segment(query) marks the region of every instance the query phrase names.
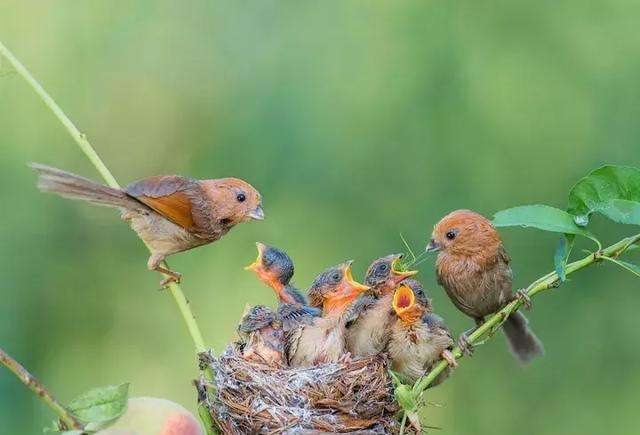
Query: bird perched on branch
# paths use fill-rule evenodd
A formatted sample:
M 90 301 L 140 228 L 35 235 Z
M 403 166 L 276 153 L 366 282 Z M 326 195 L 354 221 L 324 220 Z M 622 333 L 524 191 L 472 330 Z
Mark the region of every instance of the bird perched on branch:
M 365 285 L 370 286 L 371 290 L 359 298 L 354 305 L 347 326 L 347 347 L 352 356 L 371 356 L 383 351 L 389 341 L 389 329 L 394 318 L 392 303 L 394 289 L 405 279 L 417 274 L 417 271 L 397 271 L 398 262 L 403 258 L 403 254 L 391 254 L 376 260 L 369 266 L 364 281 Z
M 161 285 L 174 281 L 179 282 L 182 275 L 163 266 L 162 262 L 170 255 L 216 241 L 239 223 L 254 219 L 259 220 L 264 218 L 259 192 L 247 182 L 234 178 L 199 180 L 173 175 L 152 177 L 135 182 L 122 189 L 111 188 L 77 175 L 44 165 L 32 163 L 31 167 L 39 173 L 38 187 L 43 191 L 55 193 L 64 197 L 83 200 L 97 204 L 111 206 L 119 209 L 123 220 L 130 222 L 132 228 L 147 245 L 152 254 L 148 261 L 148 268 L 168 275 Z
M 257 242 L 258 256 L 254 262 L 245 268 L 254 272 L 261 281 L 274 290 L 279 302 L 278 315 L 286 332 L 301 323 L 311 324 L 314 317 L 321 315 L 321 309 L 309 306 L 306 298 L 302 292 L 290 284 L 294 271 L 294 265 L 290 257 L 283 250 Z
M 438 281 L 444 288 L 447 294 L 457 308 L 475 320 L 477 327 L 484 322 L 484 317 L 499 310 L 515 298 L 522 299 L 525 306 L 530 306 L 530 301 L 525 291 L 512 292 L 512 272 L 509 265 L 510 260 L 502 244 L 499 234 L 488 219 L 477 213 L 469 210 L 457 210 L 445 216 L 435 225 L 430 242 L 426 248 L 428 252 L 439 251 L 436 263 Z M 526 317 L 519 312 L 515 312 L 506 319 L 504 330 L 510 347 L 515 356 L 523 363 L 529 362 L 533 357 L 543 354 L 542 344 L 529 328 Z M 473 349 L 467 341 L 467 332 L 460 337 L 460 346 L 465 351 L 470 353 Z
M 243 358 L 250 361 L 261 362 L 274 366 L 281 365 L 283 361 L 284 343 L 284 332 L 275 312 L 267 307 L 259 305 L 253 307 L 244 315 L 238 328 L 238 332 L 243 340 L 241 349 Z
M 454 341 L 449 330 L 439 316 L 433 314 L 431 301 L 425 294 L 422 286 L 417 280 L 407 279 L 400 284 L 394 294 L 392 305 L 397 317 L 390 329 L 390 339 L 387 349 L 392 362 L 392 369 L 405 377 L 407 382 L 412 384 L 432 368 L 441 358 L 446 360 L 450 366 L 457 366 L 455 358 L 451 353 Z M 448 377 L 450 370 L 445 370 L 431 383 L 430 387 L 436 386 Z
M 348 261 L 339 265 L 327 269 L 316 278 L 309 289 L 309 295 L 311 306 L 322 308 L 322 317 L 315 317 L 312 325 L 301 325 L 286 334 L 285 343 L 285 349 L 290 365 L 295 366 L 308 366 L 322 363 L 335 362 L 346 356 L 345 335 L 345 326 L 347 310 L 354 300 L 364 291 L 369 290 L 368 286 L 357 283 L 353 279 L 351 269 L 352 261 Z

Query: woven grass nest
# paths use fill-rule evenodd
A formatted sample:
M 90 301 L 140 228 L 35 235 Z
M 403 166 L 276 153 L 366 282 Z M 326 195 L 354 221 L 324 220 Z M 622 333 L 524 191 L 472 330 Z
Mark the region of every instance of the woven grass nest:
M 276 367 L 244 360 L 234 346 L 229 346 L 219 358 L 201 354 L 201 362 L 205 367 L 208 363 L 216 374 L 214 384 L 201 384 L 210 392 L 208 406 L 211 416 L 225 434 L 318 434 L 332 432 L 370 434 L 398 433 L 399 425 L 395 417 L 398 407 L 393 394 L 393 384 L 387 370 L 387 360 L 384 355 L 307 367 Z

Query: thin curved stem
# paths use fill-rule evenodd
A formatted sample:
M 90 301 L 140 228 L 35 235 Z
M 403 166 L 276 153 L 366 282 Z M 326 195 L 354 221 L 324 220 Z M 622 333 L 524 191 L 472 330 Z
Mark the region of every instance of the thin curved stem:
M 57 414 L 64 425 L 66 426 L 65 429 L 84 429 L 83 424 L 67 409 L 50 393 L 46 387 L 42 384 L 28 371 L 17 361 L 0 348 L 0 362 L 19 378 L 22 383 L 23 383 L 43 401 L 48 406 Z
M 0 56 L 4 56 L 8 60 L 18 73 L 31 87 L 60 121 L 108 185 L 114 188 L 119 188 L 119 184 L 85 136 L 78 129 L 54 100 L 37 81 L 26 68 L 0 40 Z M 186 325 L 196 350 L 198 354 L 208 350 L 199 327 L 181 287 L 176 283 L 172 282 L 168 287 Z M 205 372 L 206 379 L 213 380 L 213 373 L 209 367 Z M 204 422 L 209 431 L 211 426 L 210 422 Z

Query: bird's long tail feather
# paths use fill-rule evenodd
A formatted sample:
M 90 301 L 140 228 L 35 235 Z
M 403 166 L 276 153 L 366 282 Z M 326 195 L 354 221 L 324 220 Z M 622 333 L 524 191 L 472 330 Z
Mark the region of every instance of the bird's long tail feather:
M 528 326 L 528 321 L 524 315 L 519 312 L 514 312 L 506 321 L 503 328 L 510 348 L 512 352 L 518 359 L 521 363 L 525 364 L 531 361 L 534 357 L 544 355 L 544 350 L 542 344 Z
M 143 205 L 137 201 L 118 189 L 112 188 L 74 174 L 52 167 L 36 163 L 30 163 L 29 166 L 37 172 L 39 176 L 37 187 L 44 192 L 51 192 L 67 198 L 83 200 L 96 204 L 128 209 L 139 208 Z

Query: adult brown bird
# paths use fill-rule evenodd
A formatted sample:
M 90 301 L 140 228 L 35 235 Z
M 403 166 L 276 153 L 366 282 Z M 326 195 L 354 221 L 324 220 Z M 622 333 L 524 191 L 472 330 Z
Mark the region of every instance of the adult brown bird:
M 427 373 L 441 358 L 446 360 L 451 368 L 457 366 L 455 358 L 450 351 L 454 345 L 454 341 L 450 332 L 441 318 L 433 313 L 431 301 L 426 295 L 422 286 L 417 280 L 407 279 L 400 284 L 394 294 L 392 305 L 397 317 L 390 329 L 390 340 L 387 348 L 392 364 L 392 369 L 404 376 L 406 382 L 412 384 L 419 378 Z M 431 383 L 430 388 L 438 385 L 449 376 L 450 368 L 444 371 Z
M 43 191 L 55 193 L 64 197 L 83 200 L 97 204 L 111 206 L 119 209 L 123 220 L 129 221 L 132 228 L 151 250 L 151 255 L 148 261 L 148 268 L 165 274 L 170 277 L 162 281 L 163 286 L 171 281 L 179 282 L 181 275 L 160 265 L 167 256 L 213 242 L 219 239 L 237 224 L 253 219 L 260 220 L 264 218 L 260 195 L 254 187 L 241 179 L 229 178 L 199 180 L 173 175 L 152 177 L 135 182 L 122 189 L 111 188 L 77 175 L 44 165 L 33 163 L 31 167 L 39 173 L 38 187 Z
M 292 260 L 283 250 L 257 242 L 258 255 L 255 261 L 244 269 L 253 271 L 261 281 L 274 290 L 279 302 L 278 315 L 283 324 L 283 328 L 286 332 L 301 323 L 312 324 L 313 318 L 321 315 L 321 309 L 309 306 L 306 298 L 302 292 L 293 286 L 290 282 L 294 274 L 294 265 Z
M 285 340 L 285 349 L 290 365 L 295 366 L 309 366 L 323 363 L 336 362 L 347 355 L 345 340 L 345 326 L 348 309 L 354 300 L 364 291 L 370 288 L 353 280 L 351 269 L 352 261 L 348 261 L 337 266 L 329 268 L 320 274 L 313 282 L 308 292 L 311 305 L 322 309 L 322 317 L 316 317 L 311 325 L 302 325 L 287 333 Z
M 282 365 L 284 358 L 284 332 L 275 312 L 270 308 L 260 305 L 251 308 L 243 318 L 238 328 L 238 332 L 242 340 L 241 347 L 242 357 L 249 361 L 265 363 L 272 366 L 277 366 Z
M 405 279 L 417 274 L 417 271 L 397 271 L 398 262 L 403 258 L 403 254 L 391 254 L 376 260 L 369 266 L 364 281 L 365 285 L 370 286 L 371 290 L 362 296 L 356 301 L 347 325 L 347 347 L 352 356 L 371 356 L 383 351 L 389 341 L 389 329 L 395 317 L 392 307 L 392 302 L 395 288 Z
M 426 251 L 439 251 L 436 263 L 438 281 L 444 288 L 451 301 L 464 313 L 473 318 L 478 326 L 484 322 L 484 317 L 497 311 L 515 298 L 521 298 L 527 306 L 531 303 L 525 292 L 519 291 L 514 294 L 512 288 L 512 272 L 509 265 L 510 261 L 498 233 L 489 220 L 477 213 L 469 210 L 457 210 L 445 216 L 435 226 Z M 505 322 L 504 329 L 510 348 L 516 357 L 523 363 L 529 362 L 533 357 L 543 354 L 542 344 L 528 327 L 526 317 L 519 312 L 514 312 Z M 472 351 L 466 340 L 466 333 L 461 336 L 460 345 L 466 351 Z

